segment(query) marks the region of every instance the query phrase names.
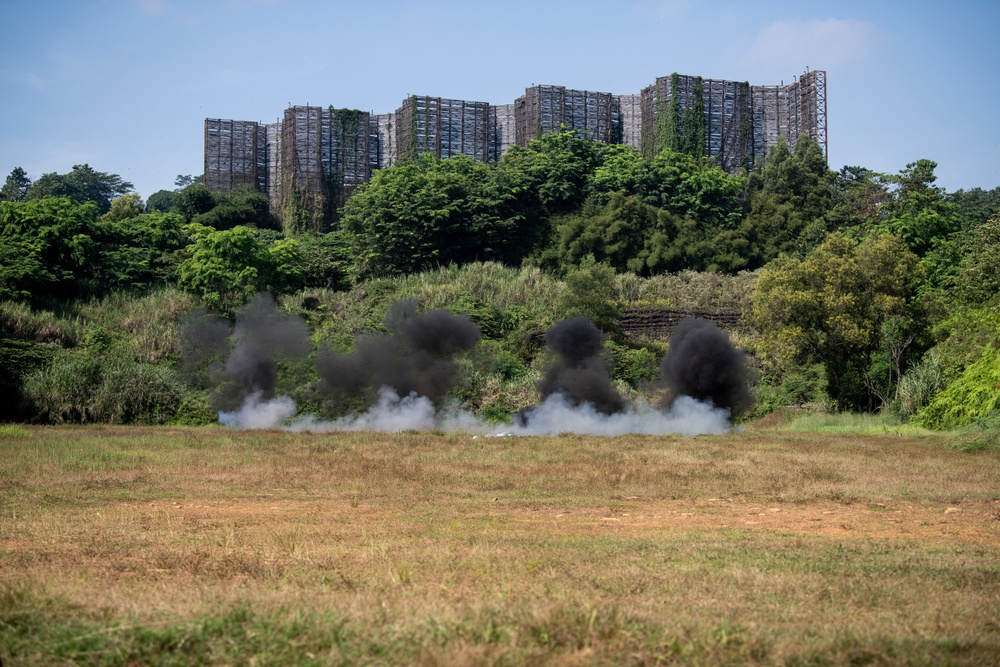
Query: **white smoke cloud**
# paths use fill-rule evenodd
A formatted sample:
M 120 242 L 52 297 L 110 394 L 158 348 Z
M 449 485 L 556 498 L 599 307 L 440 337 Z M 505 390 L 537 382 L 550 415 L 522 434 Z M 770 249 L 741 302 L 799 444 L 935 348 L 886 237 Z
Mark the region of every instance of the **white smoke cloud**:
M 281 396 L 268 400 L 262 400 L 262 392 L 254 392 L 248 396 L 237 410 L 230 412 L 219 412 L 219 424 L 233 428 L 247 430 L 257 430 L 277 428 L 296 415 L 297 409 L 295 402 L 287 396 Z
M 524 425 L 513 425 L 510 431 L 513 435 L 538 436 L 566 433 L 592 435 L 613 436 L 628 434 L 645 434 L 654 435 L 677 434 L 688 436 L 704 434 L 722 434 L 731 431 L 730 412 L 686 396 L 679 397 L 668 411 L 658 411 L 644 403 L 619 413 L 605 415 L 597 411 L 588 403 L 573 406 L 561 393 L 551 395 L 540 404 L 526 411 Z
M 323 421 L 312 415 L 306 415 L 292 423 L 291 429 L 297 431 L 323 432 L 332 431 L 360 431 L 397 432 L 407 430 L 437 430 L 464 432 L 484 432 L 489 428 L 470 413 L 453 407 L 437 410 L 431 400 L 413 393 L 401 398 L 392 388 L 383 386 L 379 389 L 377 403 L 361 414 L 342 418 L 332 421 Z
M 561 393 L 553 394 L 540 404 L 525 412 L 523 422 L 499 428 L 481 421 L 473 414 L 453 406 L 438 411 L 429 399 L 412 393 L 400 398 L 392 388 L 383 387 L 379 390 L 377 403 L 363 413 L 329 421 L 322 420 L 312 415 L 296 417 L 296 405 L 291 398 L 283 395 L 264 402 L 258 392 L 247 398 L 237 411 L 219 413 L 219 420 L 222 425 L 238 429 L 285 429 L 297 432 L 363 431 L 388 432 L 438 430 L 463 433 L 526 436 L 543 436 L 567 433 L 573 434 L 611 436 L 630 434 L 662 435 L 673 434 L 692 436 L 703 434 L 723 434 L 732 430 L 729 411 L 689 397 L 679 397 L 668 411 L 659 411 L 643 403 L 615 414 L 605 416 L 588 403 L 574 405 Z

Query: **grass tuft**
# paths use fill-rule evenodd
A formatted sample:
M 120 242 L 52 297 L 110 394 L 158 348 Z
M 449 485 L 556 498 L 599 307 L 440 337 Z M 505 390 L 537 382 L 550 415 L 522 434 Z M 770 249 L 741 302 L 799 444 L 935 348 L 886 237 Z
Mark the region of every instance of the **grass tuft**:
M 27 429 L 16 424 L 0 424 L 0 437 L 5 438 L 22 438 L 27 437 L 31 434 Z

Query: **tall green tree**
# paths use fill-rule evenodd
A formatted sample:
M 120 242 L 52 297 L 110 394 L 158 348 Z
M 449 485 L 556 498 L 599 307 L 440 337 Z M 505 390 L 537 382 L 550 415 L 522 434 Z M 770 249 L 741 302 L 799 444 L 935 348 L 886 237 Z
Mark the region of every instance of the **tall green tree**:
M 641 202 L 699 222 L 704 226 L 722 229 L 732 229 L 738 226 L 744 214 L 744 179 L 738 175 L 728 174 L 710 160 L 667 149 L 647 161 L 632 150 L 605 150 L 603 163 L 596 167 L 589 182 L 589 189 L 600 200 L 606 200 L 611 192 L 622 192 L 636 196 Z
M 969 306 L 978 306 L 992 302 L 1000 306 L 1000 214 L 974 229 L 969 235 L 969 242 L 955 277 L 951 282 L 951 293 L 957 297 L 960 303 Z
M 178 198 L 178 194 L 190 186 L 203 186 L 203 175 L 194 176 L 188 175 L 178 175 L 174 180 L 175 190 L 160 189 L 149 196 L 146 202 L 146 212 L 151 213 L 157 211 L 164 213 L 173 210 L 186 216 L 189 221 L 196 215 L 211 209 L 203 206 L 203 202 L 208 201 L 203 196 L 203 192 L 199 189 L 196 196 L 200 203 L 187 201 L 180 207 L 173 209 Z
M 892 200 L 886 206 L 884 228 L 903 239 L 912 251 L 922 257 L 960 230 L 961 225 L 957 205 L 947 199 L 944 190 L 934 184 L 937 178 L 934 171 L 938 163 L 925 158 L 906 165 L 899 175 L 892 179 L 896 187 Z
M 599 153 L 601 160 L 588 182 L 589 198 L 583 206 L 569 214 L 553 218 L 553 243 L 539 254 L 539 264 L 553 270 L 564 271 L 589 254 L 621 271 L 630 270 L 642 275 L 681 270 L 739 271 L 747 263 L 742 255 L 745 245 L 736 233 L 743 214 L 744 178 L 726 173 L 711 161 L 667 149 L 647 161 L 629 147 L 602 147 Z
M 26 173 L 20 166 L 14 168 L 8 176 L 0 192 L 0 201 L 18 202 L 23 201 L 29 188 L 32 184 Z
M 270 211 L 270 204 L 267 196 L 259 192 L 251 184 L 239 184 L 229 191 L 211 193 L 213 205 L 210 209 L 194 216 L 190 221 L 217 229 L 230 229 L 238 225 L 278 230 L 280 225 L 277 219 Z M 197 185 L 190 187 L 199 188 L 204 186 Z
M 891 199 L 890 186 L 892 177 L 858 166 L 844 166 L 832 178 L 833 204 L 827 218 L 831 230 L 858 230 L 863 234 L 868 232 L 882 220 L 885 206 Z
M 67 197 L 79 203 L 94 202 L 100 215 L 106 213 L 110 210 L 112 199 L 130 193 L 134 188 L 131 183 L 123 180 L 119 175 L 96 171 L 87 164 L 73 166 L 72 170 L 67 174 L 45 173 L 29 187 L 25 195 L 26 200 L 51 196 L 60 197 Z
M 903 359 L 921 324 L 917 290 L 922 271 L 917 258 L 899 238 L 883 233 L 870 234 L 859 243 L 840 233 L 831 233 L 826 241 L 800 259 L 785 254 L 761 270 L 753 299 L 751 319 L 762 333 L 761 350 L 781 368 L 789 362 L 807 364 L 820 363 L 826 368 L 829 394 L 841 409 L 871 409 L 886 403 L 891 393 L 891 384 L 897 381 L 904 364 Z M 876 357 L 885 350 L 891 357 L 888 370 L 872 368 Z
M 984 190 L 980 188 L 973 188 L 969 190 L 962 189 L 947 195 L 947 199 L 957 206 L 957 213 L 960 219 L 963 230 L 972 230 L 1000 214 L 1000 185 L 990 190 Z
M 748 181 L 749 211 L 739 228 L 740 236 L 746 240 L 749 264 L 745 268 L 756 269 L 783 253 L 795 253 L 800 256 L 822 241 L 828 229 L 827 216 L 833 206 L 834 194 L 831 186 L 834 175 L 829 169 L 819 144 L 802 135 L 797 141 L 794 152 L 790 152 L 783 138 L 771 149 L 762 172 L 753 172 Z
M 190 222 L 197 216 L 211 211 L 216 205 L 216 201 L 210 191 L 202 183 L 193 183 L 174 193 L 172 206 L 170 210 L 184 216 L 185 220 Z
M 594 142 L 586 139 L 578 132 L 563 127 L 559 131 L 549 132 L 531 141 L 527 147 L 515 146 L 502 157 L 498 165 L 500 171 L 520 177 L 515 179 L 520 189 L 519 194 L 524 206 L 534 204 L 550 215 L 571 211 L 582 203 L 586 195 L 586 183 L 600 161 L 599 146 Z
M 193 175 L 178 175 L 175 179 L 174 184 L 176 190 L 181 190 L 191 185 L 200 185 L 204 183 L 203 175 L 191 176 Z
M 113 291 L 117 290 L 142 293 L 155 286 L 175 283 L 177 275 L 177 264 L 181 261 L 180 252 L 189 241 L 182 230 L 184 219 L 179 214 L 154 212 L 124 217 L 117 219 L 106 214 L 98 221 L 94 237 L 98 247 L 94 268 L 101 291 Z
M 352 235 L 359 274 L 365 276 L 404 274 L 451 263 L 463 263 L 479 259 L 494 259 L 503 252 L 502 246 L 512 243 L 512 236 L 498 214 L 505 194 L 497 191 L 490 167 L 465 156 L 456 156 L 442 160 L 426 154 L 402 165 L 377 172 L 369 184 L 359 189 L 347 202 L 342 220 L 343 228 Z
M 877 226 L 903 239 L 909 249 L 919 256 L 926 273 L 926 281 L 923 289 L 939 289 L 955 275 L 963 252 L 961 234 L 962 224 L 957 203 L 949 200 L 945 191 L 934 184 L 937 178 L 934 172 L 937 165 L 933 160 L 921 159 L 908 165 L 890 180 L 893 186 L 890 199 L 883 208 L 882 215 Z
M 146 213 L 160 212 L 164 213 L 170 211 L 173 206 L 176 192 L 162 189 L 155 192 L 148 197 L 146 201 Z
M 269 245 L 261 241 L 255 230 L 244 226 L 238 226 L 228 230 L 218 230 L 193 223 L 184 227 L 184 231 L 192 240 L 188 255 L 178 267 L 178 283 L 181 288 L 202 298 L 208 307 L 224 312 L 232 313 L 250 296 L 265 290 L 277 295 L 300 288 L 304 279 L 301 267 L 302 261 L 298 243 L 292 239 L 280 239 Z
M 111 202 L 111 206 L 108 212 L 101 216 L 101 220 L 114 221 L 120 221 L 138 216 L 144 213 L 144 206 L 138 193 L 130 193 L 116 198 Z
M 641 275 L 648 275 L 656 270 L 665 271 L 671 268 L 664 260 L 665 253 L 658 243 L 662 244 L 661 239 L 673 240 L 676 236 L 673 215 L 641 202 L 637 197 L 614 191 L 606 204 L 594 210 L 594 206 L 585 206 L 578 212 L 553 219 L 553 243 L 538 255 L 538 264 L 547 270 L 557 273 L 563 273 L 581 265 L 587 259 L 606 263 L 619 272 L 631 271 Z
M 70 298 L 87 294 L 93 287 L 93 268 L 96 255 L 94 236 L 98 217 L 96 204 L 89 202 L 81 204 L 65 197 L 46 197 L 22 202 L 0 202 L 0 299 L 12 299 L 38 303 L 51 299 Z

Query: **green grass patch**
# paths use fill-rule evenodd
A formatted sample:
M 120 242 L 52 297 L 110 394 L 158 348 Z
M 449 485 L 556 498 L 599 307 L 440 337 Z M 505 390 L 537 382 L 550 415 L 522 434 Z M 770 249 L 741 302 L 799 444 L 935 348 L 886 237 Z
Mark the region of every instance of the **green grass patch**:
M 997 644 L 988 638 L 958 640 L 932 636 L 899 639 L 862 633 L 830 634 L 819 628 L 800 639 L 800 648 L 789 650 L 780 635 L 763 634 L 725 620 L 682 625 L 669 618 L 652 619 L 594 605 L 571 608 L 559 606 L 540 611 L 487 608 L 443 620 L 430 617 L 405 620 L 388 616 L 375 626 L 330 609 L 264 608 L 250 601 L 241 601 L 200 616 L 151 624 L 135 618 L 110 623 L 100 614 L 82 614 L 71 602 L 10 588 L 0 593 L 0 655 L 23 664 L 127 665 L 251 664 L 255 665 L 540 664 L 556 661 L 577 664 L 765 665 L 854 665 L 877 664 L 936 665 L 987 664 L 996 654 Z
M 31 433 L 25 428 L 16 424 L 0 424 L 0 438 L 21 438 L 28 437 Z
M 794 432 L 811 432 L 827 434 L 858 435 L 889 435 L 912 436 L 928 436 L 932 434 L 932 430 L 904 422 L 890 414 L 841 413 L 837 414 L 812 412 L 795 417 L 781 428 Z

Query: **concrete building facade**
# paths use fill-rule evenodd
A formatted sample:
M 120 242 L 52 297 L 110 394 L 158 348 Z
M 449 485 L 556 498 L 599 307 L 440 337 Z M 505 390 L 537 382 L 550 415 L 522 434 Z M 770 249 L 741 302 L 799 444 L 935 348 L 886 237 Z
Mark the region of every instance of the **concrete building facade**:
M 378 114 L 357 110 L 304 106 L 289 106 L 280 122 L 272 124 L 211 118 L 205 120 L 204 183 L 209 190 L 226 191 L 246 182 L 270 197 L 272 211 L 293 229 L 318 229 L 329 224 L 354 190 L 370 180 L 373 172 L 428 153 L 442 159 L 461 154 L 482 162 L 495 162 L 514 146 L 525 146 L 542 134 L 565 127 L 597 142 L 631 145 L 648 158 L 666 147 L 709 157 L 729 172 L 761 166 L 769 150 L 783 136 L 791 149 L 803 134 L 819 144 L 827 155 L 826 72 L 808 71 L 788 85 L 767 86 L 675 74 L 658 78 L 639 93 L 620 95 L 547 85 L 531 86 L 513 103 L 500 105 L 427 96 L 409 96 L 394 113 Z M 298 211 L 296 221 L 286 219 L 292 210 Z

